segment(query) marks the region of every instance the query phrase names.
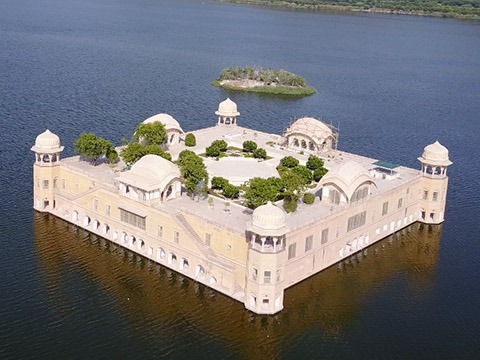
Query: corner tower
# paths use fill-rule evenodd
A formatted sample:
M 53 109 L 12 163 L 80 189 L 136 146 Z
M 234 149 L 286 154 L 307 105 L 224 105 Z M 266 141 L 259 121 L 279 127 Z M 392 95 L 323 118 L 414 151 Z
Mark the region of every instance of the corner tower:
M 237 110 L 237 104 L 228 98 L 219 104 L 218 109 L 215 113 L 218 117 L 217 125 L 223 125 L 232 126 L 237 125 L 237 117 L 241 114 Z
M 59 185 L 58 180 L 60 169 L 60 153 L 63 151 L 64 147 L 60 145 L 60 141 L 59 137 L 48 130 L 37 136 L 35 144 L 31 149 L 35 154 L 35 161 L 33 169 L 33 176 L 34 184 L 33 189 L 34 209 L 44 212 L 52 211 L 55 207 L 54 192 Z
M 444 216 L 448 183 L 447 169 L 452 163 L 449 159 L 449 153 L 447 149 L 437 141 L 425 147 L 422 156 L 418 158 L 422 165 L 422 177 L 420 193 L 421 198 L 420 207 L 420 221 L 429 224 L 438 224 L 444 222 Z
M 285 251 L 287 230 L 285 222 L 286 220 L 286 214 L 283 210 L 269 202 L 254 210 L 251 222 L 247 223 L 247 229 L 250 240 L 248 249 L 247 274 L 245 296 L 245 307 L 257 314 L 273 314 L 282 310 L 285 285 L 284 284 L 284 274 L 285 264 L 287 260 Z

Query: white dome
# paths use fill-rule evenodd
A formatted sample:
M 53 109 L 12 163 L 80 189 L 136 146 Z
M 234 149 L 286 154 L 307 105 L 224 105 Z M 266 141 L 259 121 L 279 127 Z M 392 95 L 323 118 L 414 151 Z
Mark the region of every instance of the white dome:
M 331 173 L 342 179 L 346 184 L 350 185 L 358 178 L 367 176 L 365 178 L 370 179 L 371 177 L 368 171 L 362 166 L 358 163 L 353 161 L 348 161 L 350 162 L 346 162 L 337 168 L 337 171 Z
M 40 153 L 55 153 L 63 150 L 64 147 L 60 145 L 60 138 L 55 134 L 51 132 L 47 129 L 46 131 L 36 137 L 35 145 L 31 149 L 32 151 Z
M 144 156 L 134 164 L 130 170 L 121 174 L 118 181 L 128 184 L 133 185 L 148 191 L 158 189 L 162 190 L 173 180 L 180 177 L 180 170 L 175 164 L 157 155 L 149 154 Z
M 311 117 L 305 117 L 297 120 L 288 127 L 283 136 L 288 137 L 300 134 L 307 137 L 311 139 L 315 142 L 317 146 L 322 147 L 327 140 L 332 141 L 335 137 L 335 135 L 330 127 L 321 121 Z
M 368 171 L 363 166 L 356 162 L 352 161 L 348 161 L 329 171 L 320 181 L 319 185 L 323 186 L 330 183 L 334 184 L 343 191 L 350 200 L 350 198 L 358 187 L 365 183 L 370 183 L 376 186 L 375 182 Z
M 240 114 L 237 110 L 237 106 L 235 102 L 234 102 L 229 98 L 227 98 L 227 99 L 220 103 L 218 107 L 218 109 L 215 113 L 216 115 L 228 117 L 232 117 L 239 116 Z
M 46 131 L 36 137 L 35 146 L 41 148 L 48 149 L 52 149 L 59 148 L 60 146 L 60 138 L 55 134 L 51 132 L 47 129 Z
M 437 141 L 436 142 L 425 147 L 421 158 L 418 159 L 423 162 L 434 165 L 442 165 L 447 166 L 453 164 L 449 159 L 449 152 L 447 148 L 442 145 Z
M 270 201 L 265 205 L 263 205 L 255 209 L 252 216 L 252 225 L 262 229 L 271 230 L 277 230 L 285 226 L 285 219 L 286 215 L 285 211 L 281 209 L 274 205 Z
M 173 129 L 183 132 L 178 121 L 174 119 L 171 115 L 165 113 L 162 113 L 155 115 L 143 121 L 144 124 L 155 123 L 153 122 L 158 122 L 162 123 L 165 127 L 167 131 Z

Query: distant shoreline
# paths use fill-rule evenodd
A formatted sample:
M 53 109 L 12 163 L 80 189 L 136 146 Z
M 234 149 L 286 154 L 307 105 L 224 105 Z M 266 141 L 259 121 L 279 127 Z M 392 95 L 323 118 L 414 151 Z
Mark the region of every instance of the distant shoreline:
M 448 11 L 432 10 L 407 10 L 376 7 L 365 7 L 346 5 L 338 5 L 325 3 L 313 4 L 301 4 L 297 3 L 292 0 L 280 1 L 248 0 L 219 0 L 222 2 L 244 4 L 269 7 L 286 8 L 313 11 L 320 11 L 324 10 L 329 11 L 355 12 L 370 13 L 379 13 L 399 15 L 406 15 L 449 18 L 467 20 L 480 21 L 480 9 L 476 10 L 475 13 L 468 14 L 457 12 L 463 8 L 459 7 L 449 7 Z

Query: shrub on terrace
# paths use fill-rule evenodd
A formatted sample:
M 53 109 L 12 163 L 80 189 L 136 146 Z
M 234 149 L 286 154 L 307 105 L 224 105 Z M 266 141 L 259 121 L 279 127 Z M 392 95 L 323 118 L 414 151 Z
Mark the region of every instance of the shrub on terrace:
M 265 150 L 262 148 L 257 148 L 253 153 L 254 158 L 261 159 L 265 159 L 267 158 L 267 154 Z
M 185 145 L 188 147 L 192 147 L 196 145 L 196 138 L 194 134 L 192 133 L 188 133 L 185 137 Z
M 211 188 L 214 189 L 218 189 L 223 190 L 225 186 L 229 183 L 228 180 L 222 177 L 213 177 L 211 180 Z
M 228 144 L 223 140 L 214 140 L 211 144 L 211 145 L 206 148 L 206 156 L 211 157 L 217 157 L 227 150 Z
M 299 160 L 291 156 L 286 156 L 280 160 L 280 166 L 288 168 L 292 168 L 296 167 L 299 163 Z
M 308 192 L 304 194 L 303 198 L 303 202 L 306 204 L 313 204 L 315 200 L 315 195 L 312 193 L 308 193 Z
M 243 151 L 248 153 L 252 153 L 257 149 L 257 145 L 255 141 L 249 140 L 247 140 L 243 142 Z

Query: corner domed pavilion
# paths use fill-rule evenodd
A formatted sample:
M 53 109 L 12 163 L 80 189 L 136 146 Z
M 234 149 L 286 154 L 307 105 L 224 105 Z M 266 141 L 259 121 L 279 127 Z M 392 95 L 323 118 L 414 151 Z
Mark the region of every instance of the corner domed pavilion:
M 36 137 L 35 145 L 30 149 L 36 153 L 36 163 L 44 165 L 54 165 L 60 163 L 60 153 L 65 147 L 61 146 L 60 139 L 57 135 L 51 132 L 47 128 L 47 130 Z
M 284 133 L 285 142 L 290 149 L 315 153 L 327 151 L 333 148 L 336 148 L 338 140 L 338 133 L 334 127 L 326 124 L 321 121 L 311 117 L 305 117 L 297 120 L 288 127 Z
M 287 233 L 286 222 L 286 214 L 284 210 L 276 206 L 269 201 L 267 204 L 260 206 L 253 211 L 252 220 L 247 226 L 247 230 L 251 232 L 251 244 L 252 248 L 265 252 L 276 252 L 282 250 L 285 245 L 285 234 Z
M 226 99 L 219 104 L 218 109 L 215 113 L 218 117 L 217 125 L 237 125 L 237 118 L 240 114 L 237 109 L 237 104 L 229 98 Z
M 177 120 L 174 119 L 171 115 L 164 113 L 160 113 L 149 118 L 143 121 L 143 124 L 147 124 L 151 123 L 158 122 L 162 123 L 165 127 L 167 133 L 167 137 L 166 144 L 171 145 L 180 144 L 180 138 L 184 133 L 184 132 Z
M 433 144 L 427 145 L 424 149 L 422 156 L 417 159 L 422 163 L 422 172 L 425 176 L 427 174 L 445 176 L 447 171 L 447 167 L 453 163 L 449 159 L 449 152 L 447 148 L 442 145 L 436 140 Z

